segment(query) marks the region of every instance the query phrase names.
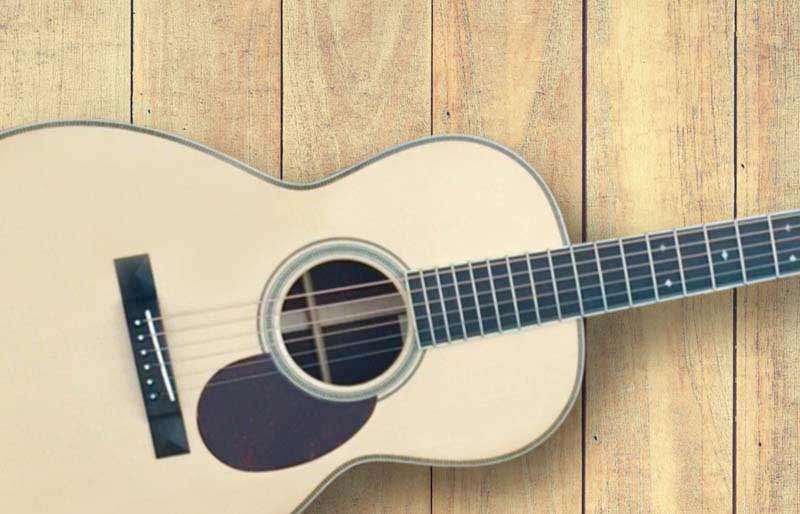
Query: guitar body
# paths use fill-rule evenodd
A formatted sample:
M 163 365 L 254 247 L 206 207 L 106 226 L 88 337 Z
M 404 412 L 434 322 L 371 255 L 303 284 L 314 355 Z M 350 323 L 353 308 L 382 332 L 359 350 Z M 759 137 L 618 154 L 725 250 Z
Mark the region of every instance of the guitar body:
M 495 144 L 466 137 L 430 138 L 399 147 L 314 185 L 287 185 L 196 144 L 148 130 L 107 123 L 44 124 L 0 134 L 0 282 L 4 296 L 0 305 L 0 415 L 1 501 L 5 512 L 119 513 L 288 513 L 302 510 L 336 475 L 365 460 L 388 460 L 437 465 L 486 464 L 513 457 L 540 443 L 559 426 L 578 394 L 584 358 L 581 322 L 572 321 L 513 331 L 433 350 L 408 349 L 414 354 L 393 383 L 370 396 L 368 388 L 346 399 L 301 388 L 266 352 L 263 296 L 292 256 L 316 245 L 363 244 L 380 249 L 410 270 L 495 255 L 500 256 L 564 245 L 568 241 L 560 214 L 541 178 L 518 158 Z M 115 260 L 147 254 L 155 280 L 189 452 L 156 459 L 125 315 Z M 215 380 L 236 381 L 248 359 L 257 359 L 255 378 L 208 388 Z M 256 302 L 231 311 L 203 309 L 244 301 Z M 196 311 L 203 315 L 172 320 L 169 313 Z

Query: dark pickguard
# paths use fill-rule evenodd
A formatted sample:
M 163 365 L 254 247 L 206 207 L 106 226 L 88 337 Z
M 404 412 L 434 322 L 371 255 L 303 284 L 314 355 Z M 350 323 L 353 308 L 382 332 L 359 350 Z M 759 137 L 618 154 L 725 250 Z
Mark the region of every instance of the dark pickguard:
M 279 372 L 268 355 L 258 355 L 231 364 L 216 373 L 202 391 L 198 405 L 198 427 L 202 438 L 209 451 L 223 463 L 241 471 L 264 471 L 281 469 L 311 461 L 337 448 L 357 433 L 370 417 L 376 405 L 376 398 L 352 402 L 337 402 L 322 400 L 306 393 L 294 385 Z

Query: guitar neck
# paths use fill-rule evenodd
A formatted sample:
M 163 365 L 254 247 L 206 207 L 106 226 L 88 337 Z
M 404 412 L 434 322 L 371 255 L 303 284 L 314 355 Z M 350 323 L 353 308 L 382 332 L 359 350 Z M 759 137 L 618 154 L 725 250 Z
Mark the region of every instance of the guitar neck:
M 458 264 L 445 267 L 407 272 L 406 279 L 413 304 L 416 329 L 421 346 L 425 347 L 572 318 L 585 317 L 800 274 L 800 211 L 791 211 L 591 243 L 584 243 L 546 251 Z

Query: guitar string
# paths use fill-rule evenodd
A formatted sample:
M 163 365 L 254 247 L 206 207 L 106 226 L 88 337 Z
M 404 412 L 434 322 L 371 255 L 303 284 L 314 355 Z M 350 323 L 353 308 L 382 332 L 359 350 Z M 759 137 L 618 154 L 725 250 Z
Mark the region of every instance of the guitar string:
M 382 309 L 378 309 L 335 318 L 331 321 L 342 323 L 354 317 L 362 318 L 366 316 L 382 314 L 387 316 L 398 311 L 397 307 L 390 307 Z M 623 267 L 615 268 L 608 270 L 603 270 L 593 266 L 596 269 L 587 273 L 579 273 L 577 279 L 579 281 L 588 277 L 599 277 L 601 273 L 605 274 L 622 271 Z M 202 340 L 172 346 L 173 349 L 189 346 L 194 346 L 214 342 L 233 339 L 233 336 L 224 336 L 217 338 L 209 338 Z M 442 287 L 446 289 L 452 288 L 456 292 L 456 296 L 444 296 L 441 300 L 437 297 L 433 302 L 453 302 L 460 294 L 457 290 L 465 282 L 454 282 Z M 509 287 L 499 288 L 495 292 L 505 292 L 516 291 L 520 286 L 512 283 L 514 275 L 528 275 L 527 271 L 512 274 L 509 283 Z M 287 333 L 311 325 L 312 322 L 298 324 L 282 327 L 282 332 Z M 222 323 L 203 325 L 205 328 L 226 324 L 230 324 L 238 322 L 255 320 L 251 315 L 247 317 Z M 285 340 L 286 344 L 297 343 L 313 339 L 313 336 L 300 336 Z M 163 330 L 155 334 L 158 336 L 162 336 L 190 330 L 190 328 L 178 329 Z M 675 257 L 658 260 L 654 260 L 653 265 L 667 263 L 678 263 L 677 251 Z M 710 271 L 708 264 L 704 262 L 703 264 L 684 268 L 684 272 L 702 269 Z M 650 262 L 637 263 L 626 267 L 629 271 L 647 267 L 650 268 Z M 750 259 L 762 257 L 772 254 L 771 248 L 769 251 L 760 253 L 753 255 L 744 255 L 745 259 Z M 697 258 L 708 253 L 706 252 L 701 252 L 681 256 L 682 260 Z M 369 327 L 362 326 L 348 329 L 339 330 L 335 333 L 341 334 L 349 331 L 353 332 L 360 331 Z M 554 291 L 535 295 L 537 300 L 556 296 Z M 771 243 L 766 243 L 753 244 L 743 247 L 750 249 L 765 246 L 771 246 Z M 626 283 L 625 279 L 613 280 L 605 283 L 606 286 Z M 566 289 L 559 290 L 560 294 L 576 292 L 579 288 L 575 287 Z M 257 334 L 259 331 L 248 331 L 237 335 L 240 337 Z M 150 338 L 150 334 L 141 334 L 137 337 L 141 342 Z M 668 273 L 671 274 L 676 274 L 678 269 L 665 271 L 655 273 L 656 275 Z M 524 300 L 532 300 L 533 296 L 517 298 L 517 302 Z M 726 261 L 727 265 L 733 263 L 741 259 L 734 259 L 730 261 Z M 417 307 L 425 303 L 412 303 L 411 307 Z M 721 253 L 727 250 L 721 250 L 719 251 L 712 251 L 712 255 Z M 454 310 L 452 311 L 444 311 L 444 314 L 450 314 L 458 311 Z M 613 257 L 616 259 L 622 260 L 621 255 Z M 300 309 L 286 312 L 293 313 L 300 311 Z M 563 281 L 565 278 L 556 278 L 556 281 Z M 396 296 L 404 296 L 400 293 L 392 293 Z M 575 282 L 571 277 L 567 277 L 568 280 Z M 497 305 L 502 305 L 509 302 L 502 302 Z M 403 307 L 398 310 L 404 311 L 406 307 Z M 196 326 L 191 328 L 193 330 L 199 327 Z M 161 351 L 167 348 L 160 347 Z M 523 284 L 526 288 L 531 286 Z M 547 284 L 552 280 L 546 280 Z M 486 292 L 480 292 L 481 296 Z M 701 278 L 697 276 L 694 280 Z M 330 305 L 339 305 L 337 304 L 327 304 Z M 722 264 L 718 262 L 717 265 Z M 368 300 L 368 298 L 362 300 Z
M 155 336 L 161 336 L 203 328 L 207 328 L 222 325 L 254 320 L 253 315 L 248 317 L 222 322 L 216 324 L 198 325 L 181 329 L 174 329 L 157 331 Z M 390 307 L 370 311 L 362 312 L 346 316 L 341 316 L 332 320 L 340 324 L 354 317 L 362 317 L 375 314 L 381 314 L 387 316 L 399 309 L 396 307 Z M 293 325 L 289 325 L 282 327 L 282 332 L 286 333 L 300 330 L 314 323 L 310 321 Z M 199 341 L 193 341 L 189 343 L 174 345 L 173 348 L 179 348 L 187 346 L 194 346 L 200 344 L 206 344 L 214 342 L 218 339 L 212 338 Z M 626 267 L 629 271 L 645 267 L 650 267 L 649 262 L 638 263 Z M 555 296 L 555 292 L 544 293 L 536 294 L 536 299 L 544 299 Z M 578 278 L 590 276 L 600 276 L 601 270 L 591 271 L 593 272 L 579 274 Z M 684 271 L 691 271 L 695 269 L 704 269 L 709 268 L 705 262 L 701 265 L 684 268 Z M 469 284 L 472 282 L 454 282 L 442 288 L 456 288 L 465 284 Z M 519 285 L 512 287 L 497 288 L 494 292 L 509 292 L 513 289 L 519 289 Z M 666 262 L 677 262 L 677 255 L 675 258 L 665 259 L 654 261 L 654 264 L 662 264 Z M 292 338 L 291 342 L 308 340 L 313 339 L 313 336 L 304 336 L 300 337 Z M 606 270 L 602 270 L 604 274 L 623 271 L 622 267 Z M 606 285 L 620 284 L 625 283 L 624 279 L 606 282 Z M 691 258 L 698 258 L 698 256 L 705 255 L 705 252 L 684 256 L 684 259 Z M 343 333 L 349 331 L 359 331 L 365 327 L 359 327 L 346 330 L 342 330 L 337 333 Z M 559 293 L 565 293 L 576 292 L 577 288 L 559 290 Z M 140 334 L 138 338 L 141 342 L 151 337 L 145 334 Z M 441 299 L 447 301 L 452 301 L 456 299 L 456 296 L 446 296 Z M 529 275 L 528 271 L 512 273 L 511 277 L 518 275 Z M 285 312 L 289 313 L 295 313 L 305 311 L 309 309 L 298 309 Z M 242 337 L 258 333 L 256 330 L 241 334 Z M 521 297 L 516 300 L 532 300 L 533 296 Z M 411 308 L 424 305 L 424 303 L 412 303 Z M 487 281 L 489 277 L 475 281 L 475 283 Z M 393 296 L 405 296 L 401 293 L 392 293 Z M 326 305 L 338 305 L 349 302 L 340 302 Z M 613 258 L 621 260 L 621 256 L 617 256 Z M 557 278 L 556 281 L 563 281 L 563 278 Z M 459 311 L 446 311 L 447 314 Z M 547 278 L 546 283 L 548 284 L 552 281 Z M 480 295 L 487 294 L 483 290 Z M 439 302 L 438 298 L 432 302 Z M 501 305 L 508 302 L 500 302 Z M 399 310 L 404 311 L 405 307 Z M 371 298 L 366 298 L 363 300 L 368 300 Z M 289 339 L 284 342 L 290 342 Z
M 434 326 L 434 332 L 438 329 L 443 330 L 445 326 L 456 327 L 457 323 L 451 323 L 448 319 L 453 315 L 462 312 L 477 311 L 485 307 L 476 305 L 445 311 L 438 313 L 433 317 L 441 317 L 445 323 Z M 585 297 L 581 303 L 585 304 L 588 301 L 593 301 L 602 300 L 605 295 L 606 299 L 609 296 L 601 291 L 600 295 L 591 296 Z M 350 347 L 360 343 L 356 342 L 345 343 L 338 345 L 331 345 L 330 351 L 335 351 L 341 348 Z M 648 292 L 653 291 L 652 287 L 648 285 L 649 286 L 631 289 L 631 293 Z M 566 302 L 558 302 L 563 307 L 574 305 L 580 305 L 578 300 Z M 369 325 L 371 326 L 354 329 L 337 331 L 338 334 L 349 332 L 356 332 L 375 325 Z M 724 276 L 730 274 L 741 273 L 741 270 L 732 270 L 727 272 L 717 273 L 717 276 Z M 363 344 L 390 337 L 390 335 L 378 338 L 372 338 L 363 340 Z M 477 318 L 470 321 L 465 320 L 465 324 L 472 325 L 477 325 L 481 322 Z M 196 357 L 197 359 L 207 357 L 221 355 L 218 353 L 200 355 Z M 521 309 L 520 314 L 536 313 L 533 309 Z M 298 356 L 316 353 L 316 349 L 311 351 L 298 353 L 293 355 Z M 500 317 L 512 317 L 516 318 L 515 312 L 508 312 Z M 513 303 L 513 299 L 508 301 L 498 302 L 498 306 Z M 526 297 L 518 298 L 516 304 L 523 300 L 530 300 L 534 297 Z M 383 323 L 380 325 L 395 324 L 400 322 L 396 320 Z M 423 327 L 420 329 L 427 333 L 431 332 L 430 328 Z M 614 296 L 618 296 L 623 294 L 627 297 L 627 289 Z M 576 289 L 562 291 L 562 293 L 571 292 L 576 292 Z M 334 334 L 334 332 L 324 334 L 326 338 Z M 252 348 L 251 346 L 241 348 L 242 351 Z M 680 293 L 673 297 L 683 296 L 682 289 Z M 196 360 L 194 359 L 181 359 L 180 362 L 184 362 L 187 360 Z M 600 289 L 599 284 L 590 287 Z M 622 283 L 622 281 L 613 281 L 609 283 Z M 648 280 L 647 277 L 642 277 L 641 280 Z M 764 266 L 774 267 L 772 264 Z M 289 343 L 291 339 L 283 341 Z M 556 308 L 554 303 L 552 308 Z M 396 334 L 391 336 L 396 338 Z M 752 271 L 757 268 L 751 268 Z
M 236 318 L 212 323 L 191 325 L 192 326 L 157 331 L 155 335 L 160 336 L 169 333 L 185 332 L 190 331 L 234 324 L 252 320 L 252 316 L 246 317 Z M 396 291 L 393 293 L 388 293 L 381 295 L 325 304 L 325 306 L 341 305 L 366 301 L 377 298 L 395 297 L 397 296 L 404 297 L 403 293 Z M 572 268 L 572 262 L 568 263 L 560 264 L 533 271 L 535 272 L 546 272 L 551 269 L 555 272 L 563 269 Z M 598 262 L 601 266 L 603 261 L 618 259 L 622 259 L 621 254 L 610 256 L 600 257 L 587 262 Z M 652 252 L 644 251 L 639 252 L 631 252 L 625 254 L 626 260 L 630 257 L 646 255 Z M 529 274 L 527 270 L 524 270 L 504 275 L 504 277 L 511 277 L 525 275 Z M 684 259 L 706 255 L 708 253 L 704 250 L 698 253 L 683 255 Z M 667 262 L 677 261 L 677 257 L 658 260 L 654 260 L 654 264 L 661 264 Z M 487 281 L 491 278 L 487 276 L 473 280 L 475 284 L 479 284 Z M 312 307 L 300 309 L 294 309 L 288 312 L 297 313 L 306 312 L 312 310 Z M 705 241 L 684 245 L 684 247 L 699 246 L 705 248 Z M 633 264 L 629 266 L 623 262 L 629 270 L 646 265 L 649 263 Z M 757 244 L 746 245 L 742 248 L 751 248 L 757 246 L 771 244 L 767 242 L 757 243 Z M 733 251 L 737 249 L 732 247 L 731 249 L 725 249 L 711 252 L 712 255 L 726 251 Z M 607 273 L 622 271 L 622 267 L 603 271 Z M 466 283 L 471 284 L 473 281 L 465 282 L 457 281 L 453 283 L 457 286 L 462 285 Z M 409 290 L 411 294 L 421 292 L 423 288 Z M 675 251 L 676 247 L 672 246 L 659 251 L 666 251 L 670 250 Z M 385 308 L 373 312 L 380 312 L 394 309 L 392 308 Z M 359 316 L 372 313 L 370 311 L 354 315 Z M 296 326 L 308 326 L 305 322 Z M 504 261 L 495 265 L 504 266 Z M 424 286 L 425 289 L 430 289 L 431 286 Z M 142 322 L 138 326 L 145 326 Z M 736 237 L 731 237 L 727 240 L 734 239 Z M 725 240 L 726 239 L 720 239 L 714 242 Z M 319 310 L 319 306 L 313 308 Z M 258 303 L 253 303 L 252 305 L 258 305 Z M 586 262 L 582 262 L 579 264 L 585 264 Z M 789 239 L 785 239 L 781 241 L 786 241 Z M 171 315 L 169 319 L 174 318 Z M 508 262 L 512 262 L 511 258 Z M 293 327 L 285 327 L 288 329 Z M 513 262 L 519 262 L 519 260 Z
M 325 289 L 309 293 L 298 293 L 281 298 L 269 298 L 256 301 L 248 301 L 207 308 L 179 311 L 165 315 L 154 317 L 152 321 L 159 321 L 222 311 L 265 304 L 283 302 L 287 300 L 316 296 L 393 284 L 395 280 L 389 279 L 384 279 L 360 284 Z M 541 252 L 529 253 L 519 256 L 510 257 L 509 261 L 515 263 L 545 254 L 549 251 L 553 253 L 564 252 L 570 253 L 575 250 L 593 249 L 593 245 L 610 245 L 605 248 L 612 248 L 617 247 L 619 242 L 628 243 L 646 243 L 648 238 L 673 238 L 673 233 L 682 233 L 692 235 L 701 235 L 688 232 L 705 226 L 678 229 L 674 231 L 650 233 L 640 236 L 604 240 L 593 243 L 581 243 Z M 738 239 L 771 233 L 775 233 L 781 229 L 774 228 L 741 234 Z M 734 234 L 717 238 L 708 238 L 709 244 L 725 241 L 736 240 L 738 236 Z M 685 247 L 699 245 L 705 245 L 705 240 L 681 245 L 679 241 L 678 247 Z M 490 261 L 499 259 L 488 259 L 484 261 L 474 261 L 474 265 L 485 266 Z M 634 252 L 625 255 L 630 256 L 646 255 L 649 251 L 645 250 L 640 252 Z M 746 218 L 736 222 L 753 221 L 764 222 L 759 218 Z M 469 264 L 458 264 L 453 266 L 459 271 Z M 571 263 L 553 266 L 555 270 L 561 267 L 571 267 Z M 410 272 L 424 274 L 426 270 Z M 403 276 L 397 276 L 396 280 L 401 280 Z M 676 249 L 674 245 L 666 249 Z M 139 323 L 144 323 L 144 319 L 139 319 Z M 608 259 L 618 257 L 609 255 Z M 422 289 L 411 291 L 416 293 Z M 601 261 L 606 258 L 601 258 L 596 260 Z
M 228 379 L 212 380 L 204 384 L 197 384 L 181 388 L 185 391 L 193 391 L 202 388 L 215 387 L 237 383 L 244 381 L 260 379 L 283 373 L 281 371 L 277 370 L 264 373 L 259 373 Z M 391 352 L 398 351 L 404 346 L 400 345 L 384 349 L 338 358 L 328 360 L 328 364 L 333 363 L 347 361 Z M 302 369 L 308 369 L 319 366 L 318 362 L 304 365 L 297 365 Z M 255 364 L 271 360 L 269 356 L 265 356 L 260 358 L 259 362 L 252 362 Z M 740 271 L 729 271 L 718 274 L 719 276 L 737 273 Z M 772 264 L 765 264 L 752 269 L 774 267 Z M 631 291 L 640 291 L 645 290 L 644 288 Z M 515 329 L 518 330 L 529 327 L 520 327 Z M 576 316 L 568 319 L 576 319 L 580 316 Z M 450 346 L 444 343 L 440 346 Z M 553 321 L 567 321 L 554 319 Z M 538 325 L 531 325 L 532 328 Z M 175 378 L 180 379 L 180 375 Z M 678 296 L 673 298 L 680 298 Z M 574 304 L 575 302 L 569 302 Z
M 384 339 L 397 338 L 399 334 L 391 334 L 391 335 L 338 345 L 332 346 L 329 351 L 334 352 L 341 348 L 357 346 Z M 403 344 L 390 347 L 377 352 L 360 353 L 342 358 L 344 360 L 349 360 L 392 351 L 398 351 L 403 348 Z M 266 354 L 246 363 L 234 364 L 225 369 L 255 365 L 265 361 L 271 360 L 271 356 Z M 582 316 L 576 312 L 576 315 L 566 318 L 549 320 L 543 323 L 531 324 L 531 328 L 548 322 L 563 321 L 569 319 L 575 319 Z M 444 329 L 445 326 L 455 327 L 455 323 L 451 323 L 443 316 L 444 323 L 433 327 L 433 331 Z M 196 372 L 179 373 L 177 378 L 199 375 L 208 373 L 208 371 L 194 371 Z M 715 274 L 720 277 L 731 275 L 741 275 L 741 270 L 731 270 Z M 631 289 L 631 296 L 635 293 L 653 291 L 651 286 L 637 288 Z M 759 269 L 775 268 L 773 263 L 769 263 L 751 268 L 752 272 Z M 502 326 L 502 318 L 514 316 L 514 313 L 507 313 L 494 321 L 500 326 Z M 294 354 L 294 357 L 316 353 L 315 349 Z M 594 296 L 588 297 L 582 302 L 584 303 L 588 300 L 599 300 L 603 298 L 603 294 Z M 566 306 L 580 304 L 579 300 L 563 302 L 562 306 Z M 312 363 L 307 365 L 297 365 L 302 369 L 318 366 L 318 363 Z M 244 378 L 257 378 L 265 375 L 259 374 L 246 377 L 238 377 L 237 382 Z M 523 309 L 520 314 L 534 313 L 535 309 Z M 507 331 L 515 331 L 524 328 L 528 326 L 515 326 Z M 479 323 L 477 319 L 464 323 L 467 325 L 475 325 Z M 681 293 L 670 297 L 671 299 L 675 299 L 685 296 Z M 328 363 L 339 362 L 340 358 L 328 359 Z M 174 369 L 171 361 L 167 361 L 164 365 Z M 462 339 L 470 339 L 481 336 L 478 334 Z M 450 342 L 442 342 L 440 346 L 448 346 Z M 217 384 L 219 382 L 212 381 L 206 385 Z M 431 329 L 423 328 L 424 332 L 431 332 Z M 634 303 L 628 306 L 632 307 L 638 306 Z M 473 307 L 469 310 L 477 310 L 477 307 Z M 606 311 L 599 311 L 595 314 L 600 314 Z M 275 374 L 280 372 L 272 372 L 267 375 Z M 253 348 L 250 346 L 241 351 Z M 188 387 L 189 391 L 194 387 Z

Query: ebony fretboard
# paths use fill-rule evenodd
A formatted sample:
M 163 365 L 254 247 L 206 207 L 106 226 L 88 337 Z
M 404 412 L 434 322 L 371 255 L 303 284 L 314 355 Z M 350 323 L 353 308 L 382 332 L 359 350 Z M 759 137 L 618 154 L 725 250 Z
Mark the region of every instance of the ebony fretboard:
M 406 278 L 414 309 L 416 329 L 420 344 L 425 347 L 493 333 L 515 330 L 523 327 L 571 318 L 593 315 L 792 275 L 800 273 L 800 211 L 784 213 L 624 238 L 576 245 L 547 251 L 409 272 Z

